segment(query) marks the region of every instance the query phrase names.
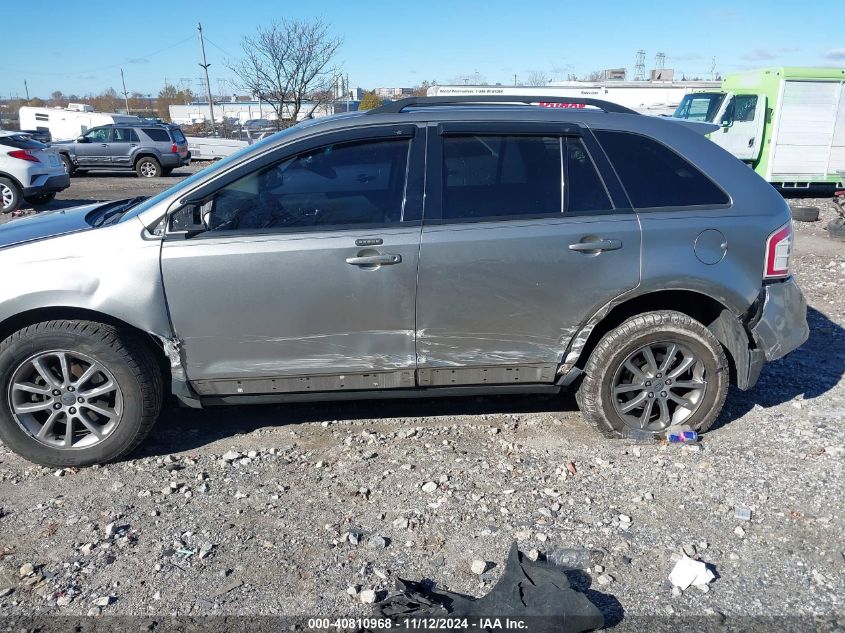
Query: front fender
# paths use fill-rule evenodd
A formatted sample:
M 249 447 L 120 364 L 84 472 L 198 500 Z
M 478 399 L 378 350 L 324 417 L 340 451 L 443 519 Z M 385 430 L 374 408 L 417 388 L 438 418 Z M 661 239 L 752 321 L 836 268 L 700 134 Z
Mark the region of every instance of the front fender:
M 4 272 L 4 282 L 0 287 L 0 323 L 32 310 L 65 307 L 85 309 L 113 317 L 146 332 L 168 336 L 172 335 L 167 312 L 159 266 L 160 240 L 143 238 L 144 228 L 140 222 L 132 221 L 92 230 L 50 237 L 0 250 L 0 266 Z

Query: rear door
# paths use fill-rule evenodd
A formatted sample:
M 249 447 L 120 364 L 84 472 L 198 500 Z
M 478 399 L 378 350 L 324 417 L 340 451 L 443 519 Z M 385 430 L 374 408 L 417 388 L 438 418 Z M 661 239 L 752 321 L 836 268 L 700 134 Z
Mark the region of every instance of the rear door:
M 640 234 L 638 222 L 590 132 L 576 127 L 530 123 L 496 124 L 448 123 L 429 129 L 425 222 L 421 239 L 417 307 L 417 348 L 420 386 L 551 381 L 574 332 L 598 309 L 639 282 Z
M 127 127 L 125 128 L 114 128 L 112 142 L 110 148 L 111 162 L 116 166 L 128 166 L 132 164 L 132 156 L 139 144 L 139 139 L 135 130 Z

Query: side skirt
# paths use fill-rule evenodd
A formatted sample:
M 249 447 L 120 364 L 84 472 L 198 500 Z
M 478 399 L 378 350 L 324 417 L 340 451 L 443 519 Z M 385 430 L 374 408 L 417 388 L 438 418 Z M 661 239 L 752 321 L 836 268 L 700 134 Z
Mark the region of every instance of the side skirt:
M 335 401 L 401 399 L 444 397 L 459 397 L 489 395 L 534 394 L 556 395 L 561 392 L 561 387 L 557 385 L 539 384 L 506 384 L 498 385 L 417 388 L 405 389 L 390 389 L 347 391 L 280 393 L 201 397 L 202 406 L 253 404 L 270 404 L 281 403 Z

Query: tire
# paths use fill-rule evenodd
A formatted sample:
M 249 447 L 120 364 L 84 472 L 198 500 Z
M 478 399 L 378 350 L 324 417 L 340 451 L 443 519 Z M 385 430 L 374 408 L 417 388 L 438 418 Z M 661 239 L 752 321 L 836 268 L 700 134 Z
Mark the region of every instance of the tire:
M 76 167 L 67 154 L 60 154 L 63 163 L 67 174 L 72 177 L 76 173 L 77 169 Z
M 585 376 L 575 395 L 582 413 L 590 424 L 607 436 L 617 438 L 645 431 L 657 437 L 669 429 L 685 426 L 700 432 L 706 431 L 717 418 L 724 404 L 729 386 L 729 365 L 721 344 L 704 325 L 684 314 L 672 311 L 655 311 L 632 317 L 605 335 L 590 355 L 585 367 Z M 628 362 L 643 375 L 638 384 L 650 385 L 641 389 L 633 386 L 639 377 L 624 366 Z M 672 378 L 672 374 L 689 358 L 696 360 L 689 369 Z M 619 411 L 641 396 L 643 407 L 636 406 L 627 415 Z M 678 349 L 664 372 L 659 372 L 673 344 Z M 639 351 L 648 346 L 652 351 L 653 369 Z M 691 406 L 682 407 L 672 396 L 684 398 Z M 704 385 L 696 389 L 679 388 L 682 382 L 685 386 Z M 668 378 L 673 381 L 672 386 L 662 384 Z M 620 392 L 614 397 L 614 386 L 619 386 Z M 667 406 L 665 415 L 661 401 Z M 650 406 L 650 417 L 645 411 Z M 644 418 L 647 426 L 641 426 Z
M 845 219 L 841 218 L 836 218 L 828 223 L 826 227 L 825 227 L 832 239 L 845 240 Z
M 163 394 L 162 376 L 152 352 L 115 327 L 96 322 L 73 320 L 58 320 L 34 324 L 17 331 L 0 344 L 0 438 L 6 446 L 28 460 L 50 467 L 82 466 L 117 460 L 133 451 L 152 429 L 160 411 Z M 67 446 L 67 420 L 71 420 L 71 446 Z M 60 356 L 65 356 L 69 370 L 62 372 Z M 49 424 L 42 440 L 34 437 Z M 80 418 L 83 414 L 90 424 L 84 424 Z M 98 430 L 99 436 L 89 430 L 92 426 Z M 114 415 L 100 415 L 100 411 Z
M 791 209 L 791 213 L 793 220 L 805 222 L 814 222 L 819 220 L 819 208 L 812 206 L 793 206 Z
M 3 213 L 11 213 L 18 209 L 23 199 L 22 193 L 15 182 L 7 178 L 0 177 L 0 211 Z
M 28 204 L 35 206 L 39 206 L 48 204 L 54 200 L 56 196 L 56 192 L 51 192 L 35 195 L 29 196 L 25 196 L 24 198 Z
M 162 176 L 162 168 L 158 161 L 152 157 L 142 157 L 136 162 L 135 169 L 139 177 L 149 178 Z

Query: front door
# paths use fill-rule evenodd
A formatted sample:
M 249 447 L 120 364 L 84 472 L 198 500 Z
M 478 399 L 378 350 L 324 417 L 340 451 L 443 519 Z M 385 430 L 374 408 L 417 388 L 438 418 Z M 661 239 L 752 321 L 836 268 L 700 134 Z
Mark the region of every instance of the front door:
M 421 183 L 406 184 L 407 169 L 421 171 L 422 147 L 413 125 L 338 133 L 336 139 L 306 142 L 266 159 L 260 167 L 245 166 L 237 178 L 202 198 L 201 207 L 186 207 L 186 214 L 204 218 L 204 231 L 187 238 L 165 238 L 162 251 L 163 280 L 174 330 L 183 343 L 188 377 L 201 396 L 413 387 L 415 364 L 414 308 L 420 233 Z M 179 212 L 170 227 L 178 230 Z
M 738 158 L 745 161 L 754 161 L 759 157 L 762 146 L 766 112 L 766 95 L 746 94 L 729 94 L 720 123 L 722 129 L 711 133 L 710 139 Z
M 89 167 L 106 166 L 111 163 L 110 149 L 112 137 L 112 132 L 111 128 L 105 127 L 91 129 L 83 135 L 87 140 L 87 142 L 76 142 L 74 148 L 79 166 Z
M 430 131 L 425 223 L 421 245 L 417 308 L 417 348 L 420 385 L 537 382 L 552 382 L 565 350 L 580 325 L 606 303 L 639 283 L 640 233 L 638 221 L 617 185 L 603 181 L 600 172 L 609 173 L 606 162 L 589 133 L 582 137 L 580 130 L 564 130 L 562 125 L 515 124 L 512 132 L 479 124 L 449 124 Z

